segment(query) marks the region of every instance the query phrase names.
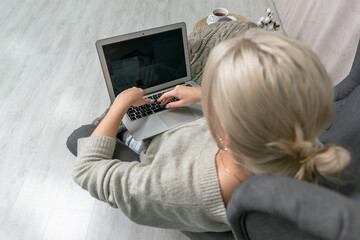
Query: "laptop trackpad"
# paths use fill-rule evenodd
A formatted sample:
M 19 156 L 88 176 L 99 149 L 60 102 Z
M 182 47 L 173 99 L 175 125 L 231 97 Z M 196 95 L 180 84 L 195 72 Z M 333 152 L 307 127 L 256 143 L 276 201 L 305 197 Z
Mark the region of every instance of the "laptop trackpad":
M 190 120 L 195 119 L 193 118 L 197 116 L 191 111 L 192 110 L 187 108 L 184 108 L 180 109 L 172 109 L 158 114 L 158 117 L 169 127 L 171 127 L 176 126 Z

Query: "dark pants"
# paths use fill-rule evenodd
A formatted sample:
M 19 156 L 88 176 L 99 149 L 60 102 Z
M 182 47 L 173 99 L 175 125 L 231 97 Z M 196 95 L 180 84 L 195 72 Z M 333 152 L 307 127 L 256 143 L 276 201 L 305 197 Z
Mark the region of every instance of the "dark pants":
M 89 137 L 92 133 L 95 130 L 96 126 L 92 124 L 87 124 L 89 125 L 84 125 L 75 130 L 68 138 L 66 143 L 67 147 L 71 153 L 75 156 L 77 156 L 77 145 L 78 139 L 82 138 Z M 130 159 L 140 161 L 139 156 L 139 155 L 132 150 L 121 141 L 117 138 L 116 139 L 116 145 L 114 153 L 112 158 L 115 159 L 120 159 L 123 161 L 128 161 L 128 159 Z

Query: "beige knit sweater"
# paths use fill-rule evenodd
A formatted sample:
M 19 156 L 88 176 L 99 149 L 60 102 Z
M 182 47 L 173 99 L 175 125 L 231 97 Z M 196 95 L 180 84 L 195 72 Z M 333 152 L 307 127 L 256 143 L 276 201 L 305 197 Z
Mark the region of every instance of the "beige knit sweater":
M 215 154 L 219 150 L 209 131 L 205 119 L 201 118 L 159 135 L 155 137 L 150 141 L 145 142 L 145 146 L 140 155 L 141 162 L 123 162 L 119 159 L 111 159 L 115 146 L 115 140 L 107 137 L 91 137 L 79 139 L 78 146 L 78 157 L 74 164 L 73 175 L 75 182 L 90 193 L 94 197 L 108 203 L 113 207 L 120 208 L 127 217 L 136 223 L 156 227 L 178 229 L 196 232 L 213 231 L 218 232 L 230 230 L 226 216 L 226 211 L 220 191 L 215 163 Z

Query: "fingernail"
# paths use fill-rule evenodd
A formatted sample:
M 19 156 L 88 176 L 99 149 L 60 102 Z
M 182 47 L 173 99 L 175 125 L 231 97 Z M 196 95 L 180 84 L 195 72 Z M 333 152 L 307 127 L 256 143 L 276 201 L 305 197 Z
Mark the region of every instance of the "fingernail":
M 165 108 L 172 108 L 168 105 L 166 105 Z
M 156 101 L 153 99 L 151 99 L 151 103 L 154 103 Z

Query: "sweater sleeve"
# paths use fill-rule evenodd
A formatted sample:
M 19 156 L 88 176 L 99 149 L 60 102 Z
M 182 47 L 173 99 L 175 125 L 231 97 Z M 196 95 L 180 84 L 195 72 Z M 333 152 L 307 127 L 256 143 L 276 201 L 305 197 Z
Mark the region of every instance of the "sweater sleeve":
M 197 194 L 200 191 L 193 188 L 189 184 L 185 185 L 186 178 L 179 178 L 173 172 L 169 171 L 168 166 L 163 163 L 144 164 L 136 161 L 132 162 L 124 162 L 115 159 L 111 159 L 115 146 L 115 140 L 111 138 L 101 136 L 79 139 L 78 144 L 78 157 L 74 164 L 73 173 L 73 177 L 76 183 L 89 192 L 93 197 L 106 202 L 113 207 L 120 208 L 125 215 L 131 220 L 139 224 L 156 227 L 179 229 L 191 231 L 226 231 L 230 229 L 227 225 L 209 217 L 208 206 L 204 206 L 203 202 Z
M 111 206 L 117 208 L 118 207 L 118 202 L 116 198 L 121 197 L 122 202 L 128 202 L 128 195 L 125 188 L 121 193 L 114 182 L 117 174 L 126 175 L 126 172 L 130 172 L 137 162 L 121 162 L 120 160 L 112 159 L 111 158 L 115 150 L 116 140 L 105 136 L 92 136 L 94 137 L 83 138 L 78 140 L 78 156 L 74 163 L 73 172 L 73 178 L 75 182 L 90 193 L 90 195 L 102 201 L 106 202 Z

